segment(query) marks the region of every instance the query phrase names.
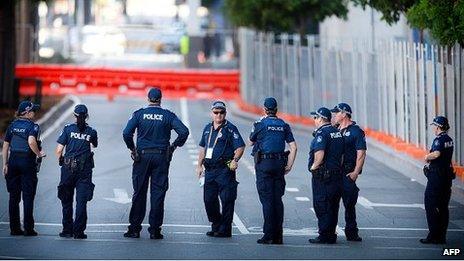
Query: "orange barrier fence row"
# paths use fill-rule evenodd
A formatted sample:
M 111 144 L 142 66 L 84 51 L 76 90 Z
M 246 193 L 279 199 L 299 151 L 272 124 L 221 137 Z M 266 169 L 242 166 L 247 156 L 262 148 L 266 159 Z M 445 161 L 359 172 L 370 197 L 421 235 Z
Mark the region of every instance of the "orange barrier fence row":
M 370 137 L 382 143 L 391 147 L 396 151 L 405 153 L 410 156 L 417 160 L 423 161 L 425 156 L 428 152 L 424 149 L 412 144 L 406 142 L 400 139 L 382 132 L 373 130 L 365 127 L 366 136 Z M 314 127 L 314 122 L 312 118 L 308 117 L 297 116 L 289 114 L 283 113 L 278 113 L 279 117 L 289 122 L 301 124 Z M 256 114 L 263 114 L 263 108 L 254 105 L 248 104 L 239 98 L 237 102 L 239 108 L 244 111 Z M 464 179 L 464 166 L 454 165 L 454 169 L 457 175 Z
M 118 95 L 137 95 L 146 94 L 148 87 L 158 87 L 162 89 L 164 97 L 177 97 L 181 96 L 196 97 L 207 97 L 235 98 L 239 92 L 239 72 L 236 70 L 177 70 L 115 69 L 90 67 L 58 65 L 18 65 L 16 69 L 16 77 L 33 77 L 42 80 L 43 84 L 43 94 L 47 95 L 73 93 L 76 94 L 106 94 L 111 96 Z M 20 94 L 29 95 L 35 91 L 34 86 L 30 83 L 22 80 L 20 88 Z

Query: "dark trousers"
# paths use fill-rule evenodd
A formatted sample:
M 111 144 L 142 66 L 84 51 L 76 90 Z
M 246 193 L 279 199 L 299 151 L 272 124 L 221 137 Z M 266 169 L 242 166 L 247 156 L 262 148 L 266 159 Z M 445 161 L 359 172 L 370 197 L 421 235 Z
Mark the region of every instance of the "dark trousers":
M 282 227 L 284 215 L 284 206 L 282 201 L 282 197 L 285 192 L 285 170 L 286 160 L 282 159 L 263 159 L 255 165 L 256 175 L 256 184 L 263 212 L 264 221 L 263 230 L 265 240 L 282 240 L 283 229 Z
M 338 220 L 338 214 L 340 201 L 343 188 L 342 178 L 336 175 L 332 175 L 329 179 L 323 180 L 312 177 L 313 205 L 318 219 L 319 237 L 323 240 L 336 240 L 337 237 L 336 232 L 336 228 Z
M 212 224 L 212 231 L 222 233 L 226 235 L 231 235 L 235 201 L 237 197 L 237 189 L 238 183 L 236 180 L 235 172 L 229 170 L 226 166 L 218 168 L 205 170 L 204 200 L 205 207 L 208 219 Z M 222 206 L 222 212 L 220 209 L 219 198 Z
M 356 182 L 350 178 L 345 175 L 349 173 L 345 173 L 343 176 L 343 187 L 342 198 L 345 209 L 345 233 L 347 237 L 354 236 L 358 236 L 358 229 L 356 219 L 356 211 L 355 207 L 357 202 L 359 192 L 359 188 L 357 187 Z
M 438 171 L 430 171 L 428 174 L 428 179 L 424 196 L 424 200 L 427 220 L 429 231 L 428 238 L 438 240 L 446 240 L 446 236 L 449 220 L 449 209 L 448 207 L 451 195 L 451 189 L 452 181 L 445 173 L 441 173 Z
M 11 153 L 8 163 L 8 173 L 6 176 L 6 183 L 9 194 L 9 210 L 10 228 L 12 231 L 21 229 L 19 204 L 21 200 L 21 193 L 23 198 L 24 220 L 24 229 L 31 232 L 34 228 L 34 220 L 33 216 L 34 200 L 36 192 L 38 180 L 36 170 L 35 157 L 25 154 L 18 155 L 14 153 Z
M 154 153 L 152 154 L 141 154 L 139 162 L 134 162 L 133 166 L 132 179 L 133 187 L 132 206 L 130 211 L 129 220 L 130 223 L 129 230 L 135 232 L 140 232 L 142 228 L 141 225 L 145 217 L 147 198 L 148 185 L 150 184 L 150 198 L 151 206 L 149 214 L 149 222 L 150 226 L 148 230 L 150 234 L 156 233 L 161 231 L 161 227 L 163 223 L 164 213 L 164 204 L 165 196 L 169 186 L 168 182 L 169 162 L 168 164 L 166 153 Z
M 81 171 L 72 171 L 65 167 L 61 167 L 61 179 L 58 188 L 58 197 L 61 201 L 62 205 L 62 216 L 63 232 L 77 235 L 82 233 L 85 231 L 87 222 L 87 202 L 93 198 L 94 186 L 92 182 L 92 169 L 88 168 Z M 75 218 L 73 222 L 73 206 L 74 192 L 76 192 L 76 207 Z

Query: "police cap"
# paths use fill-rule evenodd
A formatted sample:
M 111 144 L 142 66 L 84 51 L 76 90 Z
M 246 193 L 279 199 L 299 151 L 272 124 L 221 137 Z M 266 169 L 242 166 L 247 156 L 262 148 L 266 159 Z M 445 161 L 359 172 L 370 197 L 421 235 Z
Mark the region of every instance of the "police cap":
M 31 101 L 25 100 L 23 102 L 22 100 L 18 107 L 18 114 L 23 115 L 28 112 L 33 111 L 38 111 L 40 107 L 40 105 L 32 103 Z
M 148 93 L 148 98 L 150 101 L 154 101 L 158 100 L 162 98 L 162 94 L 160 89 L 158 88 L 151 88 Z
M 320 107 L 317 111 L 314 111 L 310 113 L 312 116 L 319 117 L 323 118 L 329 121 L 331 120 L 331 111 L 328 109 L 324 107 Z
M 330 111 L 335 113 L 339 112 L 342 112 L 350 114 L 352 114 L 352 110 L 350 106 L 346 103 L 340 103 L 334 107 L 334 108 Z
M 277 103 L 276 99 L 272 97 L 267 97 L 269 98 L 266 98 L 264 102 L 264 106 L 266 109 L 273 110 L 277 108 Z

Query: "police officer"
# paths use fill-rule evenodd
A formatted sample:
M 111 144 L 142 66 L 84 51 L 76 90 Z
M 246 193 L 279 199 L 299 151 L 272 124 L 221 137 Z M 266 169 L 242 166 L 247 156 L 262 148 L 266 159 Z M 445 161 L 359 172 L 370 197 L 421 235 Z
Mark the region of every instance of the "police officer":
M 355 206 L 357 202 L 359 189 L 356 184 L 357 177 L 361 174 L 365 159 L 367 149 L 364 131 L 351 119 L 352 111 L 350 106 L 345 103 L 340 103 L 331 110 L 334 115 L 334 120 L 343 136 L 345 148 L 345 152 L 343 162 L 343 189 L 342 198 L 345 209 L 345 233 L 347 241 L 362 241 L 362 239 L 359 235 L 356 220 L 356 213 Z
M 212 229 L 206 233 L 208 236 L 217 237 L 231 237 L 232 233 L 232 225 L 235 201 L 237 196 L 237 191 L 236 170 L 240 159 L 244 152 L 245 144 L 236 126 L 226 119 L 226 106 L 224 102 L 220 101 L 216 101 L 212 104 L 211 111 L 212 122 L 207 124 L 204 128 L 199 146 L 201 147 L 199 151 L 198 165 L 196 171 L 199 178 L 203 175 L 203 165 L 205 182 L 204 187 L 204 201 L 205 207 L 209 221 L 212 222 Z M 222 213 L 220 209 L 218 197 L 220 198 L 222 207 Z
M 335 232 L 337 227 L 339 205 L 343 187 L 342 182 L 342 160 L 344 145 L 342 136 L 338 129 L 331 125 L 331 113 L 329 109 L 322 107 L 316 111 L 310 113 L 312 114 L 317 128 L 313 134 L 314 138 L 311 142 L 308 167 L 312 175 L 313 205 L 318 219 L 319 235 L 316 239 L 309 239 L 309 243 L 326 244 L 332 244 L 336 243 L 337 236 Z
M 61 167 L 61 177 L 58 189 L 58 198 L 61 199 L 63 219 L 62 218 L 63 229 L 59 236 L 67 238 L 74 237 L 76 239 L 84 239 L 88 237 L 84 232 L 86 228 L 87 220 L 87 202 L 93 198 L 94 185 L 92 182 L 92 170 L 94 167 L 93 153 L 91 147 L 96 148 L 98 145 L 97 131 L 90 127 L 86 122 L 88 115 L 88 108 L 83 104 L 77 104 L 74 109 L 74 115 L 76 118 L 76 123 L 65 125 L 57 141 L 58 144 L 55 152 L 59 160 L 59 164 Z M 73 223 L 73 205 L 74 191 L 76 191 L 76 205 L 75 218 Z M 63 151 L 66 147 L 66 151 L 63 157 Z
M 34 229 L 33 206 L 38 180 L 37 173 L 40 166 L 37 164 L 45 155 L 40 146 L 40 126 L 32 121 L 39 106 L 29 101 L 22 101 L 19 105 L 16 114 L 17 118 L 8 126 L 3 145 L 3 174 L 6 179 L 6 183 L 9 194 L 9 209 L 10 231 L 11 235 L 37 236 L 37 232 Z M 24 216 L 24 231 L 21 229 L 19 204 L 21 200 L 21 191 L 22 193 Z
M 262 205 L 264 220 L 263 230 L 264 236 L 256 242 L 260 244 L 283 244 L 282 235 L 283 231 L 282 227 L 284 212 L 284 208 L 282 200 L 285 190 L 285 180 L 284 175 L 288 174 L 292 168 L 296 156 L 297 148 L 290 126 L 281 119 L 276 116 L 277 110 L 277 102 L 273 97 L 265 98 L 264 104 L 264 108 L 266 115 L 254 123 L 252 131 L 249 138 L 251 145 L 254 145 L 252 153 L 255 159 L 256 184 L 260 201 Z M 285 152 L 285 143 L 289 144 L 290 151 Z
M 148 93 L 148 97 L 149 105 L 134 112 L 123 132 L 123 137 L 134 161 L 132 175 L 132 179 L 134 192 L 132 198 L 132 206 L 130 211 L 129 220 L 130 224 L 124 237 L 135 238 L 140 238 L 141 225 L 145 215 L 146 207 L 147 191 L 150 183 L 150 195 L 151 209 L 149 215 L 149 231 L 151 239 L 162 239 L 161 228 L 163 222 L 164 212 L 164 201 L 166 193 L 168 189 L 168 176 L 170 161 L 175 148 L 183 146 L 189 135 L 189 130 L 178 118 L 174 113 L 161 107 L 161 102 L 162 94 L 160 89 L 156 88 L 151 88 Z M 179 135 L 170 146 L 171 130 L 173 130 Z M 133 137 L 135 130 L 137 130 L 137 146 L 134 144 Z
M 450 128 L 447 117 L 442 116 L 438 116 L 434 118 L 432 123 L 434 132 L 436 136 L 431 146 L 430 153 L 425 156 L 425 160 L 428 165 L 423 168 L 428 180 L 426 187 L 424 200 L 428 226 L 429 230 L 428 237 L 419 240 L 424 244 L 446 244 L 446 236 L 449 220 L 449 211 L 448 206 L 450 201 L 452 181 L 455 177 L 451 162 L 454 147 L 453 140 L 448 136 L 447 132 Z

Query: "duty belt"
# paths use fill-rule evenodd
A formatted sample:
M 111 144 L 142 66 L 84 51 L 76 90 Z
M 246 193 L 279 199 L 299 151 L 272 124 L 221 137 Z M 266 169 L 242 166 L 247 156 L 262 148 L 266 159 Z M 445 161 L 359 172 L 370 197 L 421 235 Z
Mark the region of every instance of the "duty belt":
M 206 170 L 209 170 L 223 168 L 227 167 L 226 162 L 227 161 L 221 160 L 213 162 L 206 162 L 206 160 L 203 164 Z
M 267 154 L 260 154 L 260 159 L 286 159 L 287 157 L 288 156 L 284 153 L 269 153 Z
M 144 149 L 140 150 L 140 154 L 161 154 L 165 152 L 166 152 L 166 150 L 156 149 L 152 148 L 150 149 Z

